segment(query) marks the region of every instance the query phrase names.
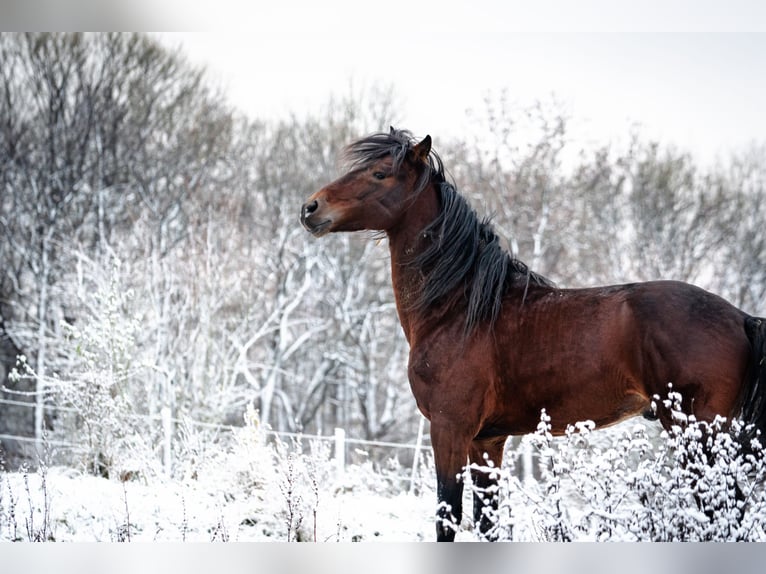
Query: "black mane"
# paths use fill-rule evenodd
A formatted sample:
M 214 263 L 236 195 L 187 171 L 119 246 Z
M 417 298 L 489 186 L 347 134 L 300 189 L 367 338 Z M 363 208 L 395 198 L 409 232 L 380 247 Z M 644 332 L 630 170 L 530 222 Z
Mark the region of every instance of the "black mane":
M 393 173 L 397 174 L 408 153 L 417 143 L 411 132 L 404 130 L 398 130 L 391 128 L 389 133 L 384 132 L 372 134 L 354 142 L 345 148 L 344 154 L 345 158 L 350 164 L 349 169 L 361 168 L 382 158 L 390 156 L 393 158 Z M 418 194 L 430 184 L 434 179 L 445 180 L 443 164 L 441 158 L 432 150 L 428 157 L 428 169 L 424 170 L 415 186 L 414 193 Z
M 487 320 L 492 325 L 500 313 L 503 297 L 513 284 L 526 289 L 530 282 L 540 285 L 554 286 L 549 280 L 533 272 L 521 261 L 511 256 L 501 244 L 488 218 L 480 219 L 464 197 L 449 182 L 441 181 L 439 186 L 442 209 L 438 217 L 422 231 L 432 239 L 428 247 L 413 258 L 411 264 L 425 270 L 425 283 L 416 304 L 418 308 L 424 309 L 443 302 L 454 292 L 462 293 L 466 306 L 466 333 Z
M 421 270 L 424 275 L 424 285 L 414 304 L 415 308 L 424 310 L 443 303 L 456 293 L 466 304 L 466 332 L 487 321 L 492 325 L 500 313 L 503 297 L 513 284 L 526 288 L 531 281 L 539 285 L 554 286 L 549 280 L 529 270 L 526 264 L 515 258 L 502 246 L 488 218 L 480 219 L 467 201 L 446 178 L 441 158 L 432 150 L 428 157 L 428 169 L 424 169 L 413 193 L 418 194 L 431 184 L 437 184 L 440 194 L 441 212 L 421 233 L 428 239 L 425 248 L 406 263 Z M 390 133 L 374 134 L 357 141 L 346 148 L 346 157 L 354 168 L 362 167 L 383 157 L 392 156 L 394 161 L 393 168 L 396 173 L 416 143 L 409 131 L 391 129 Z

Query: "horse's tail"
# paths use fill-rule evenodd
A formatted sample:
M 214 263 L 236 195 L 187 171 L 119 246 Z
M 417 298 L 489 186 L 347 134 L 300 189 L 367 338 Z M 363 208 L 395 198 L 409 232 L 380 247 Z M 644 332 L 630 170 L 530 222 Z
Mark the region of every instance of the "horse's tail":
M 751 358 L 745 382 L 746 387 L 744 393 L 741 416 L 744 423 L 752 428 L 748 435 L 755 436 L 756 431 L 760 431 L 761 436 L 760 441 L 762 445 L 766 446 L 766 319 L 748 316 L 745 321 L 745 330 L 751 346 Z

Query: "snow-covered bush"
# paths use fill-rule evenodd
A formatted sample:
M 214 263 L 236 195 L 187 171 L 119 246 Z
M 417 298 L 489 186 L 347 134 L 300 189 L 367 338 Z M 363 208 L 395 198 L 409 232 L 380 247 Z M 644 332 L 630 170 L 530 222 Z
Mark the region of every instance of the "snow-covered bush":
M 36 472 L 0 473 L 0 540 L 66 540 L 179 541 L 276 540 L 283 541 L 432 540 L 436 502 L 433 460 L 427 456 L 416 472 L 417 488 L 408 488 L 413 469 L 397 468 L 395 461 L 384 473 L 372 463 L 347 464 L 341 473 L 330 441 L 306 437 L 278 438 L 260 419 L 252 406 L 247 409 L 243 426 L 231 431 L 183 423 L 173 475 L 143 471 L 139 476 L 113 476 L 108 479 L 65 468 L 41 465 Z M 594 432 L 593 422 L 574 425 L 561 437 L 552 437 L 550 416 L 543 412 L 537 432 L 524 439 L 520 448 L 530 446 L 538 452 L 535 478 L 520 479 L 514 450 L 507 452 L 503 468 L 481 467 L 481 471 L 497 474 L 498 486 L 483 493 L 472 487 L 465 490 L 468 501 L 474 492 L 497 501 L 497 511 L 485 509 L 492 527 L 486 538 L 519 541 L 765 541 L 766 495 L 763 488 L 766 466 L 760 442 L 754 439 L 744 450 L 737 437 L 746 436 L 741 422 L 719 419 L 708 425 L 680 415 L 677 395 L 671 394 L 667 403 L 678 423 L 662 434 L 632 420 L 610 430 Z M 485 538 L 466 518 L 457 540 Z
M 537 432 L 527 438 L 537 450 L 540 481 L 522 483 L 510 467 L 480 469 L 498 476 L 498 486 L 479 493 L 488 500 L 497 499 L 497 511 L 485 506 L 485 512 L 493 525 L 486 535 L 490 539 L 562 541 L 583 540 L 612 541 L 761 541 L 766 539 L 763 523 L 766 516 L 766 506 L 764 450 L 757 439 L 749 439 L 748 429 L 739 421 L 719 418 L 707 424 L 681 414 L 679 394 L 671 392 L 659 407 L 671 409 L 675 424 L 653 441 L 642 423 L 625 427 L 604 446 L 599 433 L 591 434 L 595 426 L 591 421 L 570 426 L 564 437 L 554 438 L 551 434 L 550 417 L 543 411 Z
M 105 476 L 128 474 L 153 474 L 160 470 L 156 432 L 160 422 L 147 417 L 147 406 L 153 399 L 145 386 L 146 370 L 135 342 L 140 325 L 132 310 L 134 293 L 126 287 L 120 261 L 113 257 L 106 270 L 81 257 L 78 263 L 91 271 L 86 278 L 80 275 L 73 290 L 77 295 L 70 304 L 82 310 L 80 320 L 72 321 L 62 318 L 58 327 L 62 333 L 50 362 L 49 374 L 42 376 L 25 363 L 18 368 L 18 375 L 44 380 L 47 391 L 45 401 L 51 407 L 48 437 L 55 441 L 75 443 L 66 453 L 66 463 L 73 467 L 82 467 L 90 473 Z

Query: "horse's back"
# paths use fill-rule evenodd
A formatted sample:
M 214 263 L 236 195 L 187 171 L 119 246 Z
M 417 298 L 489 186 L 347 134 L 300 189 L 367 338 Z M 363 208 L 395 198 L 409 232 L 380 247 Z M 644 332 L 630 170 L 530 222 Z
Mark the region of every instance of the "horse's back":
M 694 405 L 693 412 L 701 418 L 712 418 L 715 414 L 730 415 L 732 405 L 737 403 L 748 363 L 749 344 L 744 326 L 747 315 L 721 298 L 700 288 L 681 282 L 660 281 L 580 289 L 538 289 L 531 291 L 521 307 L 517 301 L 510 302 L 508 318 L 498 324 L 495 338 L 498 379 L 504 382 L 498 398 L 510 419 L 523 421 L 519 428 L 527 429 L 532 422 L 530 417 L 545 407 L 563 425 L 590 418 L 600 425 L 610 424 L 645 411 L 654 395 L 666 396 L 669 382 L 682 394 L 687 405 Z

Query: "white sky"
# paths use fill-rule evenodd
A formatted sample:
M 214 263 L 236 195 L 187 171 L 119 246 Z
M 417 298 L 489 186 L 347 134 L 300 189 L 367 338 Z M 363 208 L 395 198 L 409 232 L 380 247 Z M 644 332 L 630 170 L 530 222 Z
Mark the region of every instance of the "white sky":
M 192 62 L 206 64 L 212 79 L 225 87 L 232 103 L 257 117 L 279 117 L 316 110 L 333 94 L 347 94 L 351 82 L 357 89 L 373 85 L 392 85 L 402 114 L 390 122 L 419 134 L 458 136 L 467 124 L 466 110 L 482 111 L 484 97 L 506 89 L 511 100 L 522 106 L 555 95 L 575 121 L 575 137 L 590 142 L 625 139 L 632 125 L 638 124 L 645 135 L 696 153 L 705 162 L 766 139 L 766 32 L 766 7 L 766 3 L 740 0 L 719 3 L 702 0 L 645 0 L 626 11 L 627 3 L 593 0 L 538 2 L 535 9 L 515 0 L 452 2 L 435 0 L 370 2 L 338 0 L 286 1 L 248 6 L 221 0 L 216 11 L 191 11 L 191 22 L 204 32 L 167 34 L 161 37 L 171 45 L 181 44 Z

